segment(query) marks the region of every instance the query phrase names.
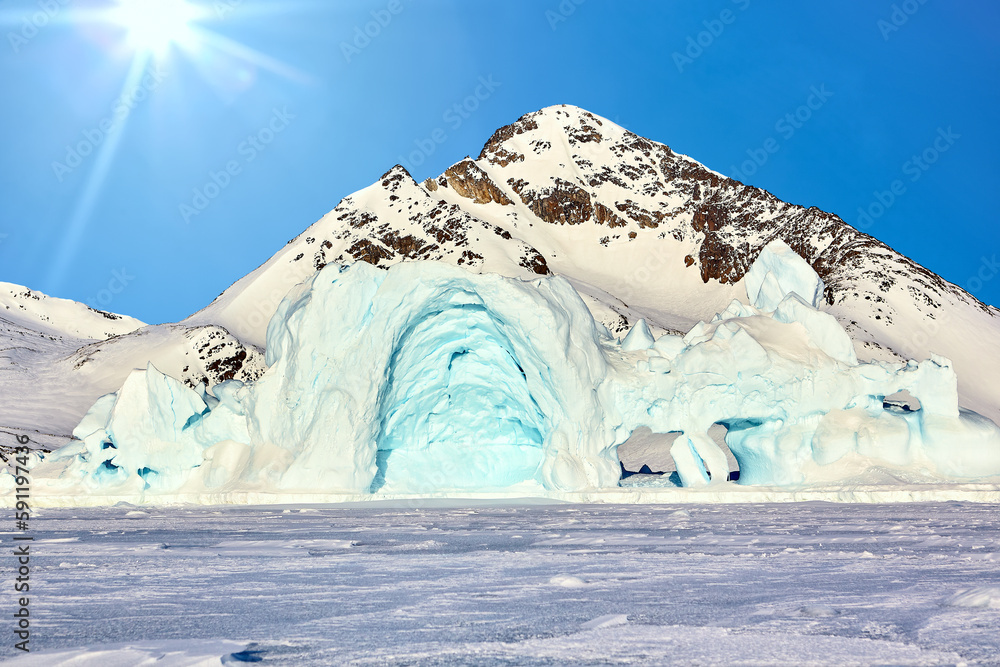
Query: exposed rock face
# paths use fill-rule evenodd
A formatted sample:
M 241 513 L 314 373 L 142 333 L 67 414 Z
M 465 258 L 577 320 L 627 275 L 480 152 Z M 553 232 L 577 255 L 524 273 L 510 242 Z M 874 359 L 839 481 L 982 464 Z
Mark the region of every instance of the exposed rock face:
M 588 144 L 605 144 L 609 152 L 620 159 L 617 164 L 599 163 L 574 152 L 571 157 L 580 177 L 574 183 L 553 175 L 547 187 L 512 176 L 506 180 L 525 205 L 542 221 L 557 224 L 579 224 L 589 219 L 612 228 L 653 229 L 669 226 L 672 238 L 696 241 L 698 250 L 676 258 L 688 266 L 697 264 L 702 280 L 731 284 L 741 280 L 765 244 L 779 237 L 811 264 L 827 285 L 826 298 L 831 306 L 853 298 L 885 303 L 879 293 L 899 285 L 902 278 L 918 284 L 907 292 L 924 307 L 936 308 L 946 294 L 987 313 L 996 311 L 871 237 L 850 227 L 835 215 L 782 202 L 769 193 L 718 174 L 662 145 L 626 131 L 615 134 L 599 129 L 606 123 L 592 114 L 569 107 L 556 107 L 527 115 L 495 133 L 479 157 L 506 172 L 505 156 L 527 143 L 537 148 L 541 142 L 526 138 L 539 129 L 539 119 L 556 117 L 571 149 L 583 149 Z M 602 194 L 611 189 L 626 190 L 640 196 L 617 196 L 612 202 Z M 893 314 L 886 308 L 880 318 L 891 324 Z M 877 284 L 877 293 L 866 283 Z
M 190 360 L 185 369 L 186 377 L 181 379 L 191 387 L 200 384 L 211 387 L 222 382 L 235 379 L 245 383 L 256 381 L 263 373 L 266 368 L 263 357 L 259 350 L 244 345 L 224 329 L 217 327 L 205 327 L 186 332 L 186 337 L 192 341 L 192 347 L 186 354 Z
M 490 163 L 505 166 L 511 162 L 524 160 L 524 155 L 507 150 L 503 145 L 516 135 L 529 131 L 535 130 L 539 127 L 536 122 L 528 116 L 524 116 L 516 123 L 498 129 L 485 145 L 479 156 L 479 160 L 488 159 Z
M 437 197 L 449 192 L 478 204 L 511 205 L 511 200 L 472 160 L 466 160 L 452 167 L 442 176 L 418 185 L 404 168 L 398 165 L 383 175 L 377 184 L 342 201 L 324 220 L 336 221 L 323 231 L 327 238 L 318 243 L 319 233 L 308 232 L 290 242 L 290 246 L 316 248 L 294 254 L 290 261 L 299 262 L 309 256 L 316 271 L 331 262 L 346 263 L 361 261 L 384 268 L 399 261 L 418 260 L 448 261 L 473 269 L 483 267 L 484 254 L 474 246 L 489 237 L 499 237 L 517 253 L 519 266 L 533 273 L 548 273 L 544 257 L 535 249 L 514 237 L 504 229 L 481 219 L 463 209 L 460 203 Z
M 531 189 L 525 181 L 510 179 L 508 182 L 524 204 L 539 218 L 549 223 L 577 225 L 591 219 L 594 213 L 590 195 L 587 191 L 568 181 L 556 178 L 553 187 L 536 190 Z
M 446 184 L 454 189 L 459 195 L 471 199 L 478 204 L 487 204 L 492 202 L 502 205 L 507 205 L 512 203 L 508 197 L 494 184 L 483 170 L 469 158 L 449 168 L 445 173 L 444 177 Z
M 627 223 L 623 220 L 610 209 L 602 204 L 598 203 L 595 207 L 595 218 L 598 224 L 606 225 L 612 228 L 619 227 L 624 227 Z
M 520 266 L 529 270 L 538 275 L 545 275 L 550 273 L 544 257 L 539 253 L 533 249 L 529 249 L 528 253 L 520 259 L 519 264 Z

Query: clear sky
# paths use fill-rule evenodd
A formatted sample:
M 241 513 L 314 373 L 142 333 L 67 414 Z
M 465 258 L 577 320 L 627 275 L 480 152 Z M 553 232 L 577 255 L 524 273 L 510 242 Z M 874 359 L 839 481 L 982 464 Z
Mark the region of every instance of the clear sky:
M 999 171 L 1000 4 L 984 0 L 842 0 L 838 2 L 551 0 L 403 0 L 353 1 L 191 0 L 194 10 L 187 18 L 166 0 L 147 0 L 139 7 L 87 0 L 0 0 L 2 104 L 0 110 L 0 279 L 154 322 L 175 321 L 201 308 L 352 192 L 370 184 L 397 162 L 405 162 L 418 180 L 437 174 L 469 153 L 475 156 L 494 130 L 526 113 L 555 103 L 574 103 L 790 202 L 832 211 L 992 305 L 1000 304 L 1000 242 L 995 203 Z M 453 111 L 479 90 L 473 112 Z

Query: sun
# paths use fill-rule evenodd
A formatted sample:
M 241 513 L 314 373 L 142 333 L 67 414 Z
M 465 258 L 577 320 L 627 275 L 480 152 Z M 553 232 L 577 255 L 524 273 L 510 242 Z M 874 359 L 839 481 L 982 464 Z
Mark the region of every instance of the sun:
M 163 54 L 173 43 L 181 43 L 190 38 L 191 30 L 191 23 L 200 17 L 201 13 L 198 8 L 184 0 L 118 0 L 117 5 L 111 10 L 110 17 L 112 21 L 125 29 L 127 41 L 135 50 L 155 54 Z

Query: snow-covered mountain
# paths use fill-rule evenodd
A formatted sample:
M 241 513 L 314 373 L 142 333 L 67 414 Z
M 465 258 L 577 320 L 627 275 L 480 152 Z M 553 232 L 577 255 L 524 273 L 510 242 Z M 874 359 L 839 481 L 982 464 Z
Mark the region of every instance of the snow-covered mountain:
M 861 360 L 924 359 L 934 353 L 951 358 L 958 373 L 962 405 L 1000 422 L 1000 318 L 1000 312 L 830 213 L 783 202 L 766 191 L 732 180 L 666 147 L 574 106 L 556 106 L 532 113 L 495 132 L 476 159 L 465 158 L 438 177 L 417 183 L 401 165 L 390 169 L 376 184 L 353 194 L 185 324 L 218 324 L 249 344 L 263 346 L 268 318 L 289 288 L 329 262 L 365 261 L 382 267 L 406 260 L 439 260 L 481 271 L 516 276 L 556 273 L 571 279 L 599 320 L 619 335 L 640 317 L 661 330 L 682 331 L 724 309 L 734 299 L 746 300 L 743 277 L 766 243 L 779 237 L 810 263 L 826 284 L 826 307 L 850 332 Z
M 133 318 L 95 310 L 81 303 L 50 297 L 17 285 L 0 282 L 0 433 L 28 435 L 36 445 L 49 448 L 63 444 L 78 421 L 98 396 L 117 390 L 134 367 L 144 367 L 150 360 L 159 368 L 168 368 L 191 387 L 213 384 L 226 379 L 255 379 L 264 369 L 262 353 L 252 346 L 246 346 L 218 326 L 148 325 Z
M 0 292 L 0 364 L 0 428 L 65 436 L 98 396 L 118 389 L 129 372 L 151 361 L 158 369 L 195 387 L 227 379 L 255 380 L 262 370 L 267 323 L 288 290 L 327 264 L 361 261 L 384 267 L 403 261 L 436 260 L 517 278 L 557 273 L 571 280 L 598 320 L 619 336 L 641 317 L 657 332 L 683 331 L 725 309 L 734 298 L 747 302 L 743 278 L 765 244 L 780 238 L 809 262 L 826 284 L 824 307 L 849 330 L 860 360 L 923 359 L 934 353 L 951 358 L 957 371 L 962 405 L 1000 422 L 1000 312 L 839 219 L 836 215 L 783 202 L 767 192 L 723 176 L 684 156 L 574 106 L 556 106 L 531 113 L 494 133 L 476 159 L 466 158 L 436 177 L 418 183 L 400 166 L 393 167 L 372 186 L 353 194 L 205 308 L 179 324 L 152 326 L 5 284 Z

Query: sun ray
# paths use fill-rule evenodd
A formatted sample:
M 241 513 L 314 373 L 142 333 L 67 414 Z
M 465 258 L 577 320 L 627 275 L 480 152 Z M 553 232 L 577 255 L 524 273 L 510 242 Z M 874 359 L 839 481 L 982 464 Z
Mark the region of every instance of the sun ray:
M 263 68 L 296 82 L 310 85 L 314 81 L 313 77 L 301 71 L 274 58 L 253 49 L 241 43 L 200 26 L 191 26 L 191 30 L 195 37 L 193 41 L 198 47 L 207 46 L 236 57 L 249 63 Z
M 94 165 L 88 176 L 83 191 L 74 208 L 69 222 L 60 242 L 46 281 L 46 290 L 52 293 L 57 293 L 61 282 L 74 256 L 80 240 L 86 231 L 105 181 L 110 169 L 129 118 L 127 114 L 107 134 L 106 138 L 99 148 Z M 138 53 L 133 60 L 122 88 L 122 96 L 130 93 L 138 88 L 145 69 L 150 60 L 150 53 Z
M 272 72 L 294 82 L 308 85 L 314 83 L 314 78 L 298 69 L 236 41 L 203 27 L 198 22 L 214 18 L 206 4 L 195 4 L 186 0 L 117 0 L 105 8 L 67 9 L 54 18 L 77 25 L 98 23 L 124 35 L 122 42 L 130 49 L 132 61 L 122 89 L 123 96 L 136 89 L 149 62 L 166 59 L 174 48 L 197 65 L 204 65 L 208 52 L 213 51 L 230 56 L 251 66 Z M 97 152 L 94 163 L 59 244 L 46 281 L 49 292 L 57 292 L 87 230 L 120 144 L 128 118 L 127 114 L 107 135 Z M 13 15 L 0 10 L 0 22 L 14 19 Z M 270 11 L 287 10 L 287 6 L 274 5 Z

